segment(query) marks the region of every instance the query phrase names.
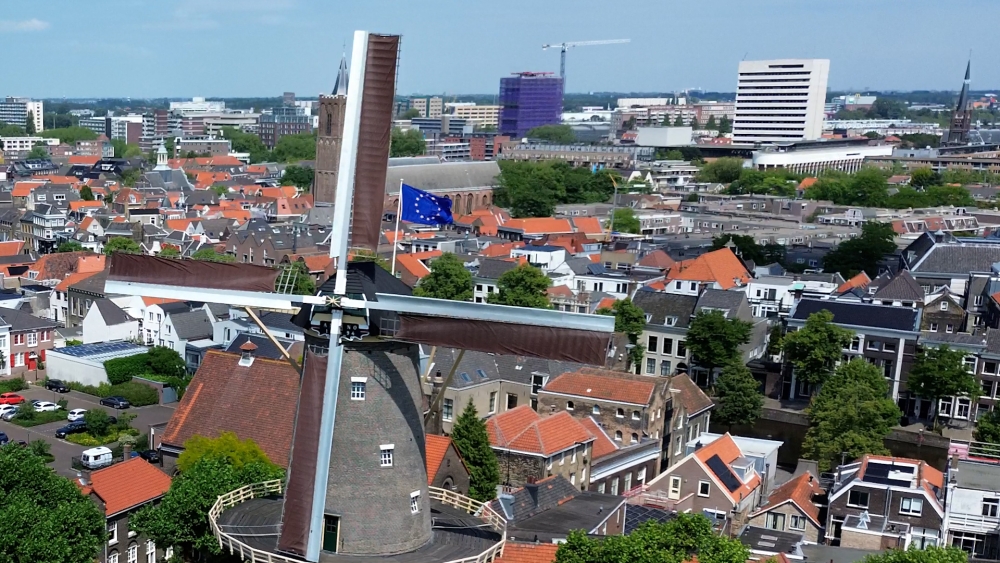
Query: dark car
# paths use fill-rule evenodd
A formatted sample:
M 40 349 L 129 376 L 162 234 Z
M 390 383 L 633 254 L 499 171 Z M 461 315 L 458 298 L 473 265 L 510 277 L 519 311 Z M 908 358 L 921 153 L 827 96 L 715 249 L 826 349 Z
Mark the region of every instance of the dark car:
M 160 462 L 160 454 L 158 450 L 151 449 L 138 452 L 138 456 L 150 463 L 156 464 Z
M 67 435 L 85 432 L 87 430 L 87 426 L 86 422 L 82 420 L 78 420 L 70 423 L 56 430 L 54 435 L 58 438 L 65 438 Z
M 70 391 L 70 388 L 64 383 L 60 380 L 54 379 L 50 379 L 45 382 L 45 388 L 59 393 L 66 393 Z
M 130 407 L 130 402 L 123 397 L 119 396 L 111 396 L 100 399 L 100 404 L 104 406 L 108 406 L 117 409 L 126 409 Z
M 9 437 L 4 432 L 0 432 L 0 446 L 8 444 L 10 441 Z

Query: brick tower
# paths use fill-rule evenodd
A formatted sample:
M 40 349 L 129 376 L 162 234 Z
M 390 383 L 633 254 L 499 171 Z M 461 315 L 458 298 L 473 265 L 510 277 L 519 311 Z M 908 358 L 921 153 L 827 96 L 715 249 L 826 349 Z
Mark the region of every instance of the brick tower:
M 331 95 L 321 95 L 319 99 L 319 128 L 317 134 L 316 158 L 314 184 L 314 198 L 317 203 L 333 204 L 335 196 L 342 140 L 348 85 L 346 55 L 342 58 L 334 89 Z

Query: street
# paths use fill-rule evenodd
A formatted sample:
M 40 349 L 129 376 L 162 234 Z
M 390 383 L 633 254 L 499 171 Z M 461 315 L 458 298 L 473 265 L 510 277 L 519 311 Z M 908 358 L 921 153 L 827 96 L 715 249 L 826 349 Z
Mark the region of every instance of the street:
M 26 390 L 19 392 L 30 404 L 30 400 L 42 400 L 56 402 L 65 398 L 68 402 L 68 407 L 64 414 L 73 409 L 85 409 L 102 408 L 112 416 L 117 416 L 124 411 L 137 415 L 130 425 L 142 434 L 148 434 L 150 425 L 158 424 L 168 421 L 174 410 L 175 403 L 168 406 L 160 405 L 153 405 L 142 407 L 134 407 L 121 411 L 99 405 L 99 398 L 94 396 L 74 391 L 61 394 L 39 387 L 33 386 Z M 54 437 L 55 430 L 65 425 L 69 421 L 63 420 L 27 428 L 20 427 L 10 422 L 0 420 L 0 431 L 5 432 L 12 441 L 22 440 L 31 441 L 43 439 L 51 444 L 51 453 L 56 459 L 49 465 L 60 474 L 71 478 L 76 476 L 76 471 L 71 468 L 71 458 L 80 455 L 85 448 Z

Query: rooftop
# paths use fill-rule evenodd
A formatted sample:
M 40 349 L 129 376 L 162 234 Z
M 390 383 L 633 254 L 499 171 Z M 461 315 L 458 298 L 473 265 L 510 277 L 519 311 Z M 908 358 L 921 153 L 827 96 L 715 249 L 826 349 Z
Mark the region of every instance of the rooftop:
M 105 505 L 105 513 L 110 516 L 151 501 L 164 495 L 171 486 L 171 478 L 155 466 L 141 458 L 137 457 L 91 473 L 91 482 L 89 486 L 93 493 L 99 497 Z
M 812 314 L 824 310 L 830 311 L 833 315 L 833 322 L 838 324 L 903 331 L 918 331 L 919 311 L 915 309 L 855 302 L 841 302 L 828 300 L 802 299 L 794 308 L 789 318 L 804 321 Z
M 46 354 L 60 354 L 77 358 L 85 359 L 97 362 L 103 362 L 112 359 L 131 356 L 147 352 L 148 348 L 128 342 L 102 342 L 100 343 L 85 344 L 74 346 L 69 346 L 61 348 L 49 350 Z

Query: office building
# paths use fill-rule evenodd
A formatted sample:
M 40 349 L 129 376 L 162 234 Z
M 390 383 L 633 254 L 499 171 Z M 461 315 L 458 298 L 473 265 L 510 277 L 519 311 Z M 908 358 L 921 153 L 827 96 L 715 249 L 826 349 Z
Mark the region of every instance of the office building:
M 450 114 L 458 118 L 470 121 L 474 121 L 477 127 L 491 127 L 496 128 L 499 123 L 499 117 L 500 105 L 478 105 L 474 103 L 456 103 L 454 104 L 447 104 Z
M 739 68 L 735 119 L 733 126 L 733 143 L 779 143 L 820 139 L 822 134 L 829 65 L 829 59 L 783 59 L 762 61 L 740 61 Z
M 331 95 L 321 95 L 319 99 L 319 127 L 317 132 L 316 155 L 316 162 L 313 185 L 314 202 L 334 204 L 343 135 L 343 130 L 348 88 L 348 71 L 345 55 L 341 61 L 336 81 Z
M 112 116 L 80 118 L 79 126 L 89 129 L 100 135 L 104 135 L 113 140 L 123 140 L 129 143 L 139 144 L 142 136 L 144 116 L 139 114 L 131 114 L 124 116 Z
M 191 101 L 177 102 L 170 102 L 169 106 L 170 112 L 181 114 L 195 114 L 220 113 L 225 111 L 225 101 L 208 101 L 203 97 L 194 97 Z
M 4 101 L 0 102 L 0 121 L 11 125 L 15 125 L 26 129 L 29 113 L 33 118 L 33 122 L 36 133 L 43 130 L 43 102 L 21 97 L 7 97 Z
M 176 138 L 174 148 L 175 158 L 183 157 L 192 152 L 198 156 L 208 155 L 209 156 L 224 156 L 232 152 L 230 140 L 205 136 L 198 137 L 192 137 Z
M 275 147 L 282 136 L 303 133 L 312 132 L 312 117 L 306 114 L 302 108 L 291 106 L 274 107 L 270 113 L 262 114 L 259 120 L 258 134 L 261 140 L 269 150 Z
M 501 79 L 499 96 L 500 104 L 499 130 L 501 134 L 519 138 L 525 137 L 528 131 L 539 126 L 561 124 L 563 85 L 562 79 L 548 72 L 522 72 Z
M 435 118 L 412 118 L 410 128 L 419 130 L 425 137 L 438 133 L 442 133 L 452 135 L 461 135 L 473 132 L 474 125 L 466 120 L 450 116 L 449 114 Z
M 410 98 L 410 109 L 415 109 L 420 112 L 420 117 L 429 118 L 440 118 L 444 109 L 443 98 L 435 97 Z
M 213 114 L 207 114 L 203 116 L 203 124 L 205 133 L 209 135 L 220 135 L 223 128 L 232 127 L 245 132 L 256 132 L 260 114 L 252 112 L 248 110 L 230 110 L 223 113 Z

